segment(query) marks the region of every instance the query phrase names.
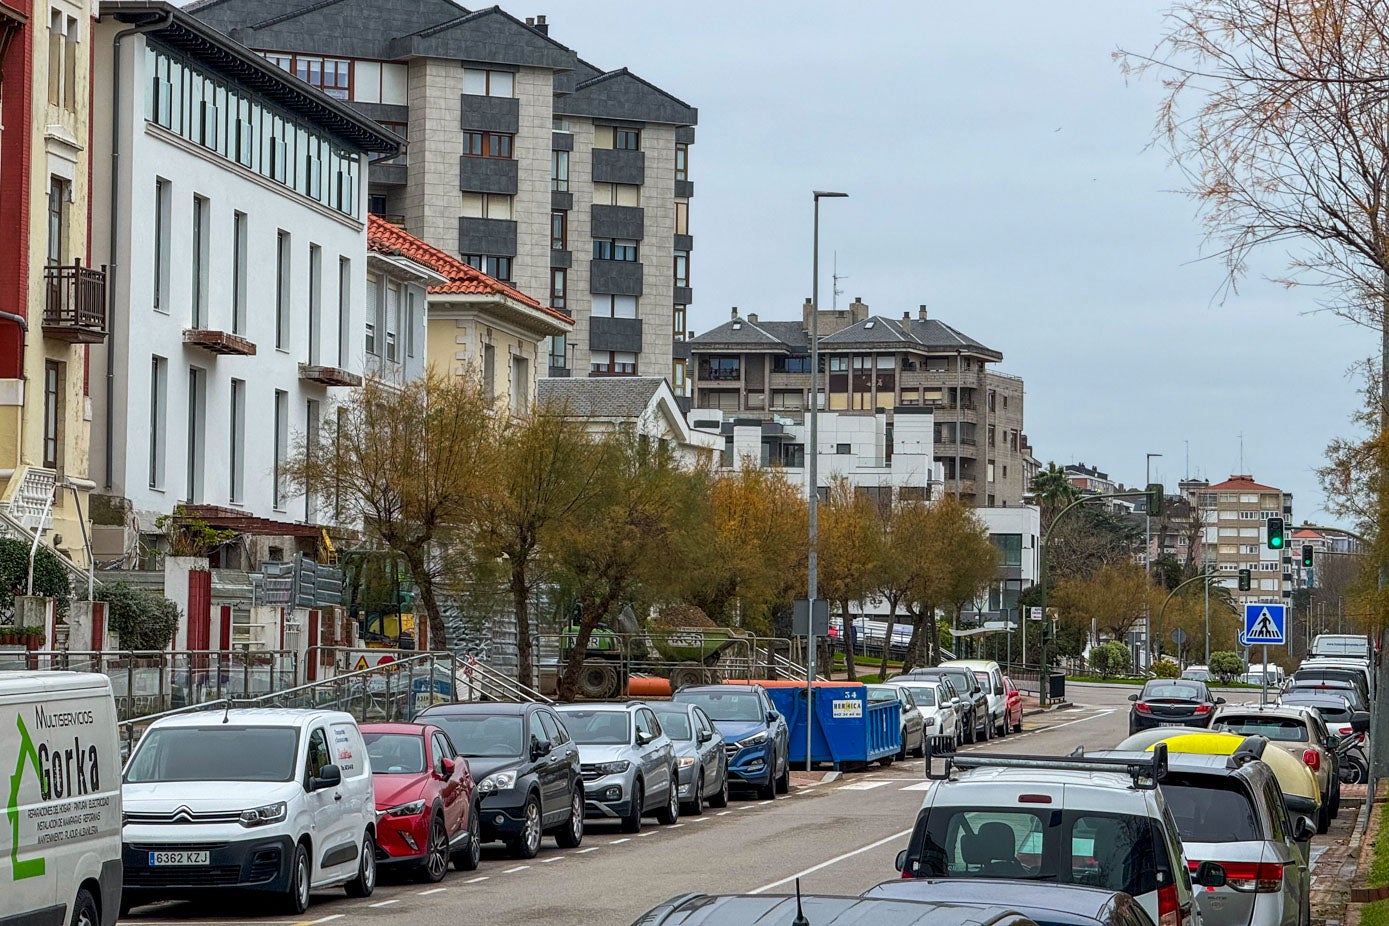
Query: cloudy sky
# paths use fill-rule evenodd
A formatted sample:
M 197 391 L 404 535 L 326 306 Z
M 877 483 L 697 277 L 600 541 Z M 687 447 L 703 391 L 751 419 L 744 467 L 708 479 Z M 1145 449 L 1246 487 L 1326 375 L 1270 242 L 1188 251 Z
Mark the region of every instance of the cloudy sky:
M 1145 452 L 1158 452 L 1152 476 L 1172 486 L 1188 472 L 1217 480 L 1239 470 L 1242 432 L 1245 473 L 1295 493 L 1295 519 L 1329 522 L 1314 472 L 1329 438 L 1346 432 L 1357 394 L 1347 367 L 1376 350 L 1376 336 L 1318 312 L 1314 290 L 1285 291 L 1262 278 L 1279 272 L 1285 254 L 1272 252 L 1236 295 L 1216 303 L 1222 268 L 1201 258 L 1203 231 L 1163 150 L 1148 148 L 1159 91 L 1154 82 L 1129 83 L 1110 57 L 1117 47 L 1149 51 L 1161 36 L 1163 4 L 1086 0 L 1061 3 L 753 2 L 652 3 L 617 0 L 547 0 L 531 9 L 506 5 L 517 16 L 548 13 L 554 37 L 604 69 L 625 66 L 700 108 L 700 124 L 690 166 L 695 183 L 692 327 L 699 333 L 725 320 L 733 304 L 768 318 L 794 318 L 811 285 L 811 189 L 843 190 L 852 197 L 822 205 L 822 306 L 831 303 L 829 268 L 837 251 L 843 302 L 860 295 L 874 311 L 895 316 L 917 305 L 1005 354 L 1002 368 L 1027 380 L 1026 430 L 1042 461 L 1085 462 L 1129 483 L 1142 482 Z

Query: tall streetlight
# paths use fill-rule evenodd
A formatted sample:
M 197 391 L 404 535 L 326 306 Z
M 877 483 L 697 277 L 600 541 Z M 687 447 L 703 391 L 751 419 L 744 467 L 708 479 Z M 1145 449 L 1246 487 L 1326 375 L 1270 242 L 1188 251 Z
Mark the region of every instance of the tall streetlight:
M 1145 507 L 1145 543 L 1144 560 L 1146 577 L 1148 582 L 1152 582 L 1151 563 L 1151 512 L 1152 506 L 1150 502 Z M 1146 628 L 1149 638 L 1149 652 L 1150 664 L 1155 662 L 1160 641 L 1154 639 L 1151 621 L 1150 607 L 1146 602 L 1145 595 L 1145 618 Z M 1152 484 L 1151 475 L 1151 460 L 1156 457 L 1161 457 L 1162 453 L 1147 453 L 1145 459 L 1145 488 Z
M 814 211 L 813 234 L 813 271 L 810 332 L 811 352 L 811 391 L 809 416 L 808 519 L 809 526 L 808 547 L 808 593 L 806 707 L 806 771 L 812 767 L 812 748 L 813 686 L 816 675 L 817 648 L 814 622 L 818 592 L 818 432 L 819 388 L 818 313 L 819 252 L 819 224 L 820 202 L 821 198 L 846 198 L 846 192 L 813 191 Z M 847 645 L 853 645 L 850 622 L 846 620 L 843 634 Z

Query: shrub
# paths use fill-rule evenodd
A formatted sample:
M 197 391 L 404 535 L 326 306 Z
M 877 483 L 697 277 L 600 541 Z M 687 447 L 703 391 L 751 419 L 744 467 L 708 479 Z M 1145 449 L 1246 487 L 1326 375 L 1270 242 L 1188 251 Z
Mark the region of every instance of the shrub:
M 1092 667 L 1097 674 L 1106 678 L 1128 673 L 1131 663 L 1131 654 L 1129 648 L 1122 642 L 1113 640 L 1091 648 L 1089 659 Z
M 1178 664 L 1169 658 L 1163 657 L 1155 661 L 1152 667 L 1156 677 L 1161 678 L 1177 678 L 1181 675 L 1181 670 Z
M 1246 667 L 1244 662 L 1236 653 L 1225 651 L 1211 653 L 1209 667 L 1210 671 L 1220 677 L 1222 681 L 1227 682 L 1246 671 Z
M 138 651 L 152 651 L 163 650 L 168 646 L 177 630 L 181 615 L 176 604 L 158 592 L 119 582 L 105 585 L 97 590 L 96 599 L 108 603 L 108 627 L 118 635 L 122 649 Z
M 14 598 L 26 594 L 28 579 L 28 560 L 30 545 L 20 540 L 4 538 L 0 540 L 0 613 L 13 614 Z M 71 585 L 57 553 L 40 543 L 35 554 L 33 591 L 35 595 L 54 598 L 60 620 L 66 620 L 71 597 Z

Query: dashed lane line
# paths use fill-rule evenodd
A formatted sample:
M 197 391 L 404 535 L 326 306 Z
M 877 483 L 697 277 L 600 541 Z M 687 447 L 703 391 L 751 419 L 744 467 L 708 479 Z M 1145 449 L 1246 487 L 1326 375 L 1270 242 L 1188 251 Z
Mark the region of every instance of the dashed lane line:
M 612 840 L 607 844 L 612 845 L 616 845 L 624 843 L 631 841 L 629 837 L 620 838 L 618 839 Z
M 379 908 L 393 905 L 399 903 L 399 899 L 390 899 L 370 904 L 368 905 L 373 908 Z
M 553 856 L 542 859 L 542 864 L 546 864 L 561 861 L 562 861 L 567 857 L 565 856 Z
M 789 876 L 754 889 L 750 893 L 759 894 L 834 865 L 838 863 L 910 835 L 913 830 L 909 828 L 879 840 L 822 862 Z
M 480 876 L 473 878 L 466 881 L 463 883 L 469 884 L 473 884 L 482 882 L 488 880 L 490 876 Z
M 431 889 L 417 892 L 417 896 L 428 896 L 448 891 L 448 887 L 439 887 Z
M 526 865 L 520 865 L 506 870 L 501 873 L 508 874 L 517 873 L 528 869 L 532 866 Z
M 596 846 L 592 846 L 584 849 L 577 850 L 576 854 L 585 854 L 597 851 L 602 847 Z

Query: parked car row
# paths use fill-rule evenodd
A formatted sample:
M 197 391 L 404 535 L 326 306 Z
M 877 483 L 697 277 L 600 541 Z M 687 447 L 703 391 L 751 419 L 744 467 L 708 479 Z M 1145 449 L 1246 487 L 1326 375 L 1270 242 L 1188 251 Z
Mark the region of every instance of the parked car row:
M 882 685 L 906 690 L 912 700 L 912 707 L 923 719 L 922 737 L 940 735 L 953 737 L 953 743 L 983 741 L 1021 731 L 1023 714 L 1021 694 L 996 661 L 985 660 L 949 660 L 936 667 L 920 668 L 887 679 Z M 908 733 L 904 719 L 903 740 L 905 757 Z M 908 709 L 904 703 L 904 718 Z

